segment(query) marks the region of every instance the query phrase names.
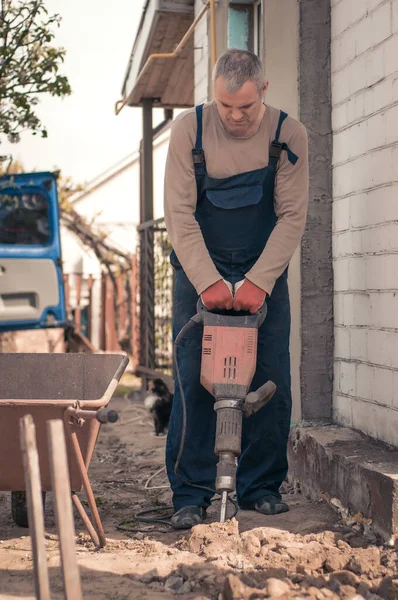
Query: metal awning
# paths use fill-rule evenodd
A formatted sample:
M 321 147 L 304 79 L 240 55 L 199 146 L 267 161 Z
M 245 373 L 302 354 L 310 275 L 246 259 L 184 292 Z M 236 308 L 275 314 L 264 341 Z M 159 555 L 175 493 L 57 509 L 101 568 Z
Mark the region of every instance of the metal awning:
M 147 64 L 148 58 L 153 54 L 164 54 L 173 52 L 194 21 L 194 0 L 147 0 L 130 59 L 122 90 L 123 97 L 128 99 L 128 106 L 140 106 L 143 99 L 148 98 L 153 99 L 153 106 L 168 108 L 179 107 L 184 108 L 194 105 L 194 81 L 193 38 L 189 44 L 190 48 L 185 47 L 175 58 L 155 58 Z

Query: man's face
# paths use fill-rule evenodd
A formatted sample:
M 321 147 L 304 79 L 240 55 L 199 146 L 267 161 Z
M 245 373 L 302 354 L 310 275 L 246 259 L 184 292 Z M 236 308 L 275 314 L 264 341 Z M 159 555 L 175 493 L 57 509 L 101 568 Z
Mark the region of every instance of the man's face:
M 222 77 L 218 77 L 215 82 L 214 86 L 215 98 L 217 109 L 223 124 L 228 133 L 235 137 L 244 137 L 252 133 L 258 123 L 262 107 L 262 98 L 266 91 L 268 86 L 268 82 L 264 82 L 264 86 L 261 95 L 254 81 L 248 81 L 237 91 L 233 93 L 228 91 L 225 79 Z

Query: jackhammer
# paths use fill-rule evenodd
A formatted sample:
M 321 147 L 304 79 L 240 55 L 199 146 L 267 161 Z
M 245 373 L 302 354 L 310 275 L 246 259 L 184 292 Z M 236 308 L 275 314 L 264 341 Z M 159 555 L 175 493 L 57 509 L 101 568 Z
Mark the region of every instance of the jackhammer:
M 217 414 L 215 442 L 215 453 L 218 457 L 217 471 L 215 487 L 221 497 L 220 514 L 220 522 L 224 522 L 226 518 L 228 496 L 236 490 L 236 474 L 237 460 L 241 452 L 242 420 L 258 411 L 272 398 L 276 390 L 276 385 L 271 381 L 267 381 L 257 391 L 249 392 L 256 369 L 257 359 L 258 330 L 266 318 L 266 303 L 256 314 L 228 313 L 217 313 L 208 311 L 199 298 L 197 306 L 197 313 L 180 332 L 175 341 L 176 347 L 188 329 L 198 324 L 203 324 L 201 368 L 201 383 L 215 398 L 214 410 Z M 178 378 L 181 386 L 181 380 L 177 371 Z M 185 400 L 182 390 L 183 402 Z

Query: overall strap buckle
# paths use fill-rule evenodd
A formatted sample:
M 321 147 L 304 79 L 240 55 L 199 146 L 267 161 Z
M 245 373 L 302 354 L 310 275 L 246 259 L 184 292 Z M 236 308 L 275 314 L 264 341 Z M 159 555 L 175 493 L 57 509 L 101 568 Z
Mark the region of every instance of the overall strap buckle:
M 192 148 L 192 153 L 194 165 L 199 164 L 203 164 L 205 161 L 204 152 L 202 148 L 194 148 L 193 150 Z
M 274 140 L 271 144 L 269 151 L 269 157 L 276 158 L 274 159 L 279 160 L 283 146 L 281 142 Z

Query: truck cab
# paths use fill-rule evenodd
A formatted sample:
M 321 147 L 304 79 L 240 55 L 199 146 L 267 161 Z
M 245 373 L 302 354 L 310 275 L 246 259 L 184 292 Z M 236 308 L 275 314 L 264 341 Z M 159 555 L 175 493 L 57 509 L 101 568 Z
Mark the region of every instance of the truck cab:
M 64 326 L 66 321 L 65 303 L 62 268 L 57 181 L 57 174 L 49 172 L 11 174 L 0 177 L 0 331 L 35 329 Z

